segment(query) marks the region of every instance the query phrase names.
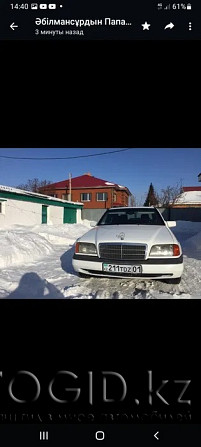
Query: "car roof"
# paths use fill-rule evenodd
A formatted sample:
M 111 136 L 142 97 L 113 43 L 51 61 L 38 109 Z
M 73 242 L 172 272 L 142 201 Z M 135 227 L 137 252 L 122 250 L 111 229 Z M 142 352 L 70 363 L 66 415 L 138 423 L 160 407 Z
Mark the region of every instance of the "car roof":
M 152 208 L 156 209 L 155 208 L 154 206 L 147 207 L 141 206 L 137 206 L 139 207 L 115 207 L 109 208 L 109 210 L 113 210 L 117 209 L 116 210 L 122 209 L 126 210 L 124 209 L 154 209 Z

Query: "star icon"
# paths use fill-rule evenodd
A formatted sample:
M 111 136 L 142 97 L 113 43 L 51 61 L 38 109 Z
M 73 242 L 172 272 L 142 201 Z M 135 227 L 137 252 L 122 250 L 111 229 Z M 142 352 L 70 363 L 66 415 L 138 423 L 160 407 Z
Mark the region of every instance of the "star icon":
M 151 25 L 152 24 L 148 24 L 147 21 L 145 23 L 141 25 L 143 28 L 143 30 L 149 30 L 149 29 Z

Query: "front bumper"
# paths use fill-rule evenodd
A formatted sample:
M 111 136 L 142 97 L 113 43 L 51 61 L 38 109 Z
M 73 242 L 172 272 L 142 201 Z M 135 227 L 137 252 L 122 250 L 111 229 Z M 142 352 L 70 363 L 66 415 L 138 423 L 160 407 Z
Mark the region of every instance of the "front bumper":
M 178 278 L 182 276 L 183 270 L 183 256 L 176 258 L 171 258 L 149 259 L 141 261 L 135 261 L 109 260 L 101 259 L 96 256 L 78 255 L 74 254 L 72 263 L 75 271 L 86 274 L 94 276 L 112 277 L 125 278 L 136 278 L 159 279 Z M 124 265 L 142 265 L 142 274 L 127 273 L 123 274 L 123 273 L 106 272 L 102 270 L 102 263 Z

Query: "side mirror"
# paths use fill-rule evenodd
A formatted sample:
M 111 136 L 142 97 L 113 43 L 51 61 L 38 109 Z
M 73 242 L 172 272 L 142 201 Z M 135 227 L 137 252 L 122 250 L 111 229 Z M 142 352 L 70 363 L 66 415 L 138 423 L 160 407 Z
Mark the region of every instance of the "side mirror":
M 170 227 L 175 227 L 176 225 L 176 221 L 166 221 L 166 222 L 169 228 Z
M 90 226 L 93 227 L 97 226 L 96 225 L 96 222 L 92 222 L 94 221 L 90 222 Z

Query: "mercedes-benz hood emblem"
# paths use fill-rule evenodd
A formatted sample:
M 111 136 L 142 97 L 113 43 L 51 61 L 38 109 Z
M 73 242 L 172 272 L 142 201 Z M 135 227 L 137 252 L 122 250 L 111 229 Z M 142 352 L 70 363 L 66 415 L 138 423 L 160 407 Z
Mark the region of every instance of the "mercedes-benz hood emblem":
M 122 240 L 124 240 L 125 236 L 125 233 L 121 232 L 120 234 L 116 235 L 117 237 L 118 238 Z

